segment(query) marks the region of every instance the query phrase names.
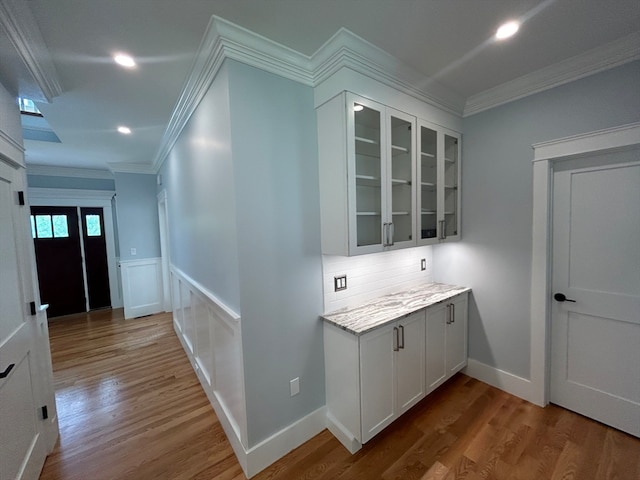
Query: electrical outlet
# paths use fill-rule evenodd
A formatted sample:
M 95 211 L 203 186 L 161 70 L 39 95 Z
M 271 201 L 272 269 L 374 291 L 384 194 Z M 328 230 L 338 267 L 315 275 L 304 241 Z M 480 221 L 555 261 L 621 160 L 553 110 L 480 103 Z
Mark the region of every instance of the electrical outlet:
M 290 381 L 290 396 L 292 397 L 298 394 L 299 394 L 300 390 L 299 381 L 299 377 L 296 377 Z
M 133 256 L 137 255 L 137 251 L 136 248 L 131 248 L 130 251 L 132 256 Z
M 339 291 L 348 289 L 347 288 L 347 277 L 346 275 L 342 275 L 340 276 L 335 276 L 334 279 L 334 291 Z
M 421 271 L 427 270 L 426 269 L 426 259 L 422 258 L 424 259 L 421 259 Z

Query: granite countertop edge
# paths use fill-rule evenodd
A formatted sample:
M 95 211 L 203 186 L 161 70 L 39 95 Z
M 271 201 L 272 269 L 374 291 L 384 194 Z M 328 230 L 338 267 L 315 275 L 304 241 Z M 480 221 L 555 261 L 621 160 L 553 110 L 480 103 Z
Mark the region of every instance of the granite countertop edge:
M 348 307 L 320 316 L 324 321 L 357 336 L 364 334 L 415 312 L 448 300 L 458 295 L 471 291 L 472 288 L 438 283 L 429 283 L 421 286 L 378 297 L 355 307 Z

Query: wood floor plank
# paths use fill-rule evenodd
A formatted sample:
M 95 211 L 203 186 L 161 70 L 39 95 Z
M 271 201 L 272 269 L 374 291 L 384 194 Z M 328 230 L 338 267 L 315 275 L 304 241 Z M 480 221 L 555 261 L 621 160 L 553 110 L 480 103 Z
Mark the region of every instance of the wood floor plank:
M 61 436 L 55 450 L 47 459 L 41 480 L 247 480 L 174 332 L 170 315 L 158 315 L 132 320 L 122 319 L 122 310 L 104 311 L 50 321 L 50 337 Z M 257 480 L 545 480 L 558 478 L 581 480 L 640 480 L 640 440 L 554 405 L 540 408 L 460 373 L 421 402 L 352 456 L 326 429 L 253 478 Z

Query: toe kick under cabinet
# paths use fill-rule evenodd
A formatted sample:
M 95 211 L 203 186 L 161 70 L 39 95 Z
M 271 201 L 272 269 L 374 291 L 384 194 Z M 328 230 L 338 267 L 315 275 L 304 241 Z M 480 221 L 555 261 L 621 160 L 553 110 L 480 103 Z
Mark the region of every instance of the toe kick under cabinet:
M 324 337 L 327 411 L 329 429 L 352 454 L 391 423 L 465 366 L 467 362 L 467 322 L 468 288 L 439 284 L 428 284 L 419 288 L 386 296 L 356 308 L 324 315 Z

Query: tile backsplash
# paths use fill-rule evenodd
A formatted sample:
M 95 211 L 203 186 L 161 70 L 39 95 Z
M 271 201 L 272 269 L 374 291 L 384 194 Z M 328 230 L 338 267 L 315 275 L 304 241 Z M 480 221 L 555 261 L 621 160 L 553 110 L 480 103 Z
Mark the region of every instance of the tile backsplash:
M 323 273 L 324 307 L 325 313 L 332 312 L 344 307 L 353 307 L 374 298 L 425 283 L 433 281 L 432 268 L 432 246 L 419 247 L 352 257 L 332 256 L 323 255 Z M 334 277 L 347 274 L 347 290 L 334 292 Z M 421 271 L 421 262 L 422 258 L 426 259 L 426 270 Z

